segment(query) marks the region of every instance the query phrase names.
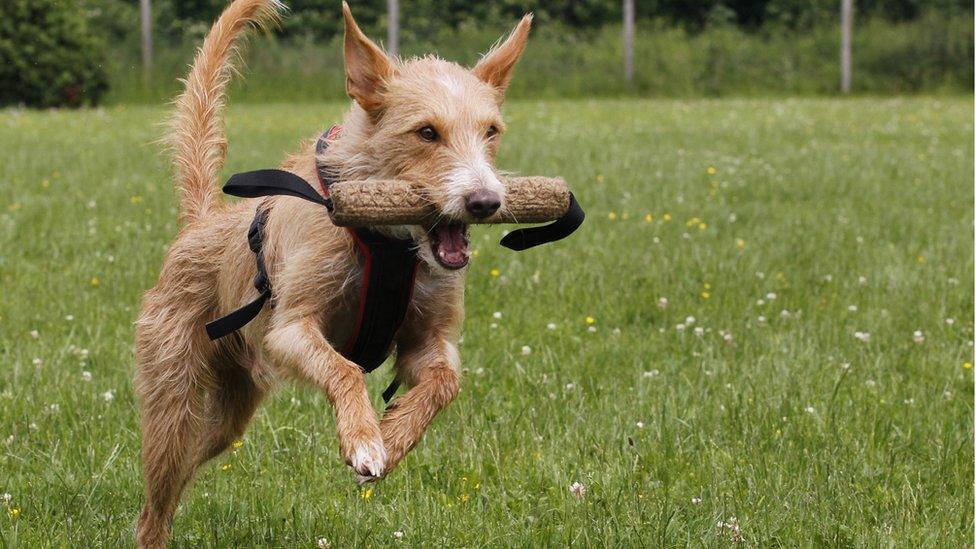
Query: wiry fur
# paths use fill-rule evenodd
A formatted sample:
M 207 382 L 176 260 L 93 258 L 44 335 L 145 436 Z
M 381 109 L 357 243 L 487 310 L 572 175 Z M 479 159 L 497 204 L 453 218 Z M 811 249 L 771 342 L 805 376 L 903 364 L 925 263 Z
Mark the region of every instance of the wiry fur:
M 321 206 L 287 196 L 264 199 L 269 212 L 264 250 L 275 301 L 243 329 L 214 343 L 207 339 L 204 324 L 254 299 L 255 262 L 245 237 L 258 200 L 224 204 L 217 198 L 216 181 L 226 148 L 221 117 L 235 43 L 248 26 L 273 22 L 280 7 L 276 0 L 235 0 L 222 14 L 201 47 L 177 104 L 173 140 L 183 228 L 169 250 L 157 285 L 145 295 L 136 328 L 136 389 L 141 401 L 143 441 L 142 453 L 146 500 L 137 525 L 137 544 L 142 547 L 165 547 L 178 499 L 200 465 L 225 450 L 243 431 L 264 395 L 281 378 L 298 378 L 322 390 L 334 406 L 341 455 L 363 482 L 387 475 L 418 441 L 436 414 L 458 394 L 459 358 L 456 343 L 463 314 L 463 272 L 442 269 L 432 256 L 425 226 L 384 229 L 416 240 L 422 261 L 411 306 L 395 339 L 397 375 L 410 389 L 387 408 L 380 421 L 371 405 L 362 370 L 337 352 L 331 343 L 345 341 L 352 332 L 360 291 L 361 260 L 347 231 L 333 226 Z M 525 17 L 511 36 L 480 62 L 474 72 L 438 59 L 391 60 L 362 34 L 345 5 L 347 90 L 355 101 L 345 119 L 343 133 L 323 158 L 345 177 L 360 179 L 402 177 L 427 182 L 424 192 L 441 207 L 443 218 L 464 223 L 466 214 L 459 204 L 467 191 L 499 185 L 493 159 L 498 139 L 484 133 L 490 125 L 503 130 L 499 109 L 514 61 L 522 50 L 531 18 Z M 317 187 L 314 150 L 310 141 L 281 165 Z M 417 128 L 423 124 L 436 125 L 443 137 L 436 144 L 418 139 Z

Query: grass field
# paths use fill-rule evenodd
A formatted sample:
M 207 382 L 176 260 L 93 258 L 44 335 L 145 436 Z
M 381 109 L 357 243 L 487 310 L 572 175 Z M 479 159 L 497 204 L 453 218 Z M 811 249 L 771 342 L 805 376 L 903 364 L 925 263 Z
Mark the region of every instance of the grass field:
M 474 229 L 477 255 L 469 269 L 462 394 L 390 478 L 363 491 L 338 456 L 332 414 L 323 395 L 288 384 L 268 402 L 238 448 L 202 471 L 176 517 L 174 543 L 178 547 L 221 546 L 314 547 L 322 537 L 335 546 L 723 546 L 734 542 L 732 529 L 716 525 L 736 517 L 743 542 L 749 546 L 970 547 L 973 533 L 973 99 L 632 101 L 522 102 L 507 106 L 509 129 L 499 164 L 508 170 L 566 176 L 591 217 L 570 241 L 519 254 L 496 246 L 502 228 Z M 85 112 L 0 111 L 0 493 L 11 494 L 0 520 L 0 547 L 114 547 L 132 544 L 132 528 L 141 500 L 137 407 L 131 390 L 133 322 L 141 292 L 151 287 L 177 224 L 167 162 L 156 143 L 165 110 L 117 107 Z M 338 119 L 342 104 L 231 107 L 227 173 L 273 165 L 299 140 Z M 385 368 L 368 378 L 376 400 L 390 377 Z M 586 486 L 582 498 L 570 491 L 574 481 Z

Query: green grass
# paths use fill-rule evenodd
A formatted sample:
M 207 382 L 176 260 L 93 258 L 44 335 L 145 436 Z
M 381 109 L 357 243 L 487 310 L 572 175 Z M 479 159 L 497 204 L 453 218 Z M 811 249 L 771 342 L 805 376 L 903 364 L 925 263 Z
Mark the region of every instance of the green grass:
M 337 547 L 395 545 L 395 530 L 409 546 L 724 546 L 715 524 L 736 516 L 749 546 L 971 546 L 973 526 L 973 372 L 973 251 L 973 99 L 961 99 L 755 100 L 519 102 L 506 107 L 510 127 L 499 165 L 526 173 L 563 174 L 591 216 L 580 232 L 565 242 L 518 254 L 495 245 L 503 228 L 475 228 L 462 351 L 465 374 L 462 393 L 390 478 L 374 486 L 367 500 L 338 456 L 332 414 L 324 397 L 309 388 L 287 385 L 259 412 L 240 449 L 204 468 L 182 505 L 175 524 L 175 546 L 312 546 L 323 536 Z M 156 142 L 165 110 L 119 106 L 101 111 L 0 112 L 0 480 L 19 516 L 0 515 L 0 545 L 95 547 L 128 545 L 141 498 L 137 409 L 131 388 L 133 327 L 140 294 L 153 285 L 176 218 L 167 162 Z M 227 173 L 274 165 L 298 140 L 339 119 L 342 104 L 231 107 Z M 368 378 L 375 399 L 390 378 L 385 367 Z M 577 500 L 568 488 L 575 480 L 586 485 L 586 497 Z M 914 330 L 924 331 L 924 344 L 913 343 Z

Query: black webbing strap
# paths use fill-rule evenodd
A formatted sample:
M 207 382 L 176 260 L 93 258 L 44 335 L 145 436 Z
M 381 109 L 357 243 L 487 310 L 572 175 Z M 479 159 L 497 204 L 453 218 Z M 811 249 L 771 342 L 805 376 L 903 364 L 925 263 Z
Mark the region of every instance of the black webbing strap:
M 254 287 L 261 293 L 255 300 L 225 316 L 219 318 L 206 324 L 205 328 L 210 340 L 216 340 L 232 333 L 247 324 L 259 314 L 265 303 L 272 295 L 263 254 L 263 239 L 264 229 L 267 219 L 267 210 L 259 205 L 248 232 L 248 239 L 249 247 L 256 257 L 257 271 L 254 282 Z
M 575 232 L 583 222 L 585 218 L 585 213 L 576 200 L 574 195 L 570 192 L 570 203 L 567 212 L 557 220 L 547 225 L 514 230 L 503 237 L 499 244 L 515 251 L 522 251 L 543 244 L 560 240 Z
M 310 185 L 302 178 L 295 174 L 284 170 L 274 169 L 264 169 L 254 171 L 234 174 L 223 187 L 224 193 L 244 198 L 253 198 L 266 196 L 283 195 L 298 197 L 325 206 L 331 210 L 332 206 L 332 200 L 323 197 Z

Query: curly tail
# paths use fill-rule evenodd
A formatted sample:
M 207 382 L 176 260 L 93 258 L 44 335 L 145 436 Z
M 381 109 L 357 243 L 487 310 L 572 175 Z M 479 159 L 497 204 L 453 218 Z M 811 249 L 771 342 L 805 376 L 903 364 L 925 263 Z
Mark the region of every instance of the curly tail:
M 227 147 L 223 116 L 227 87 L 234 72 L 234 61 L 238 40 L 250 27 L 264 27 L 277 22 L 285 6 L 278 0 L 234 0 L 224 11 L 209 32 L 197 53 L 185 82 L 185 90 L 176 101 L 176 111 L 171 123 L 169 141 L 173 149 L 176 172 L 176 181 L 180 196 L 180 218 L 186 224 L 207 216 L 208 212 L 219 206 L 217 178 L 225 158 Z

